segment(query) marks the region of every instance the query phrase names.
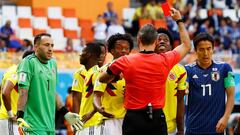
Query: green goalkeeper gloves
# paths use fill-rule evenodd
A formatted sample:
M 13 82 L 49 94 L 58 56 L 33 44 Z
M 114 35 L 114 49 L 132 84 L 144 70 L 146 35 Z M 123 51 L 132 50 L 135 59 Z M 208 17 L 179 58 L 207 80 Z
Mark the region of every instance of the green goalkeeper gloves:
M 29 124 L 23 119 L 22 118 L 18 118 L 17 121 L 19 127 L 24 128 L 30 128 Z
M 75 128 L 75 130 L 79 131 L 83 129 L 83 123 L 80 119 L 80 116 L 78 114 L 69 112 L 65 114 L 64 117 L 69 123 L 71 125 Z

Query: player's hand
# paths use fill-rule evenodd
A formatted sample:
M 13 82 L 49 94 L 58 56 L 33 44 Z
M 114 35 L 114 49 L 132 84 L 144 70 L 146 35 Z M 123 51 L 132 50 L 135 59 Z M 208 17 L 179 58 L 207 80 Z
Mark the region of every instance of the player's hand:
M 18 126 L 21 128 L 30 128 L 29 124 L 23 119 L 22 118 L 18 118 L 17 121 Z
M 224 117 L 222 117 L 218 122 L 216 126 L 216 131 L 217 133 L 221 133 L 224 132 L 225 128 L 226 128 L 228 120 L 228 118 Z
M 102 114 L 104 117 L 113 118 L 114 118 L 114 115 L 105 111 L 104 107 L 102 107 L 98 109 L 98 112 Z
M 69 123 L 69 124 L 73 126 L 76 131 L 82 130 L 83 128 L 83 123 L 80 119 L 80 116 L 78 114 L 69 112 L 65 114 L 64 117 Z
M 177 131 L 176 135 L 184 135 L 184 131 Z
M 9 120 L 15 122 L 17 122 L 17 117 L 15 115 L 14 117 L 10 117 Z
M 182 19 L 182 17 L 179 10 L 175 9 L 176 8 L 171 8 L 170 11 L 171 17 L 174 18 L 172 19 L 176 21 Z
M 88 121 L 96 112 L 97 111 L 92 111 L 88 113 L 84 115 L 83 114 L 82 120 L 84 123 Z

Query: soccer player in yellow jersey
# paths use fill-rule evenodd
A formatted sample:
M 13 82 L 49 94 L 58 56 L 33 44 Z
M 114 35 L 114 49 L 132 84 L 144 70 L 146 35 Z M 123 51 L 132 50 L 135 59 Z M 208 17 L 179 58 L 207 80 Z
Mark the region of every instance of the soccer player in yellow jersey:
M 187 74 L 185 69 L 182 65 L 178 64 L 173 67 L 169 73 L 166 83 L 166 97 L 164 109 L 164 113 L 166 117 L 167 126 L 169 135 L 175 135 L 175 134 L 179 135 L 183 135 L 184 133 L 184 98 L 186 86 L 186 82 Z M 156 53 L 164 53 L 173 49 L 173 37 L 171 33 L 167 30 L 163 28 L 160 28 L 156 31 L 158 31 L 158 44 L 155 50 Z
M 94 105 L 98 112 L 102 114 L 102 118 L 104 127 L 103 134 L 106 135 L 122 135 L 122 124 L 124 116 L 126 112 L 126 111 L 123 104 L 124 97 L 125 81 L 124 79 L 117 80 L 120 78 L 118 78 L 111 83 L 107 84 L 103 83 L 100 83 L 97 79 L 94 86 Z M 108 51 L 112 54 L 114 59 L 116 59 L 124 55 L 128 55 L 132 49 L 133 47 L 133 41 L 130 35 L 126 34 L 115 34 L 110 37 L 107 42 L 108 42 Z M 107 69 L 110 64 L 111 63 L 108 63 L 101 68 L 99 73 L 107 70 Z
M 78 110 L 74 109 L 74 111 L 79 111 L 80 115 L 81 118 L 84 123 L 84 128 L 82 131 L 75 133 L 78 135 L 100 135 L 101 131 L 101 126 L 99 126 L 100 122 L 100 114 L 95 112 L 96 111 L 93 106 L 93 91 L 94 83 L 96 79 L 98 72 L 99 68 L 98 66 L 101 55 L 101 47 L 100 43 L 88 43 L 84 49 L 80 57 L 80 64 L 84 65 L 79 71 L 75 73 L 74 78 L 73 86 L 72 90 L 74 91 L 73 96 L 73 98 L 77 96 L 79 100 L 73 99 L 73 104 L 74 106 L 79 105 L 81 106 Z
M 18 127 L 16 121 L 17 106 L 18 96 L 17 81 L 18 83 L 17 70 L 17 65 L 13 65 L 7 70 L 3 77 L 2 82 L 2 94 L 0 112 L 0 133 L 6 135 L 18 135 Z M 26 51 L 23 55 L 22 59 L 23 58 L 34 52 L 32 51 Z

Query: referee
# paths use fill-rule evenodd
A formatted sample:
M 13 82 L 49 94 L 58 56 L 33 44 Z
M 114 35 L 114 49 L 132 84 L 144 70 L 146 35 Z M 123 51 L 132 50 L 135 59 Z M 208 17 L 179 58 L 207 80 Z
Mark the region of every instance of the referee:
M 173 8 L 171 8 L 170 12 L 172 17 L 177 23 L 179 28 L 180 36 L 182 44 L 177 47 L 172 51 L 170 51 L 165 53 L 157 54 L 153 52 L 157 44 L 157 32 L 153 25 L 148 24 L 143 26 L 140 30 L 137 37 L 137 41 L 140 51 L 139 53 L 128 56 L 123 56 L 117 60 L 109 66 L 107 72 L 102 73 L 99 79 L 100 82 L 111 82 L 114 78 L 118 77 L 122 73 L 124 78 L 126 81 L 126 89 L 125 94 L 124 105 L 127 110 L 123 123 L 123 135 L 167 135 L 167 127 L 165 117 L 162 109 L 165 103 L 165 85 L 168 74 L 172 67 L 176 64 L 189 52 L 191 48 L 190 39 L 186 30 L 179 11 Z

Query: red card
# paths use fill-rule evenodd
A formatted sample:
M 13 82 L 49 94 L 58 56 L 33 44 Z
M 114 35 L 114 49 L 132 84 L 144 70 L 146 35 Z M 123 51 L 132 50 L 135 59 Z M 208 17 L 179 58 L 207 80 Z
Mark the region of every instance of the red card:
M 170 16 L 170 8 L 168 2 L 164 2 L 166 3 L 162 3 L 161 5 L 165 16 Z

